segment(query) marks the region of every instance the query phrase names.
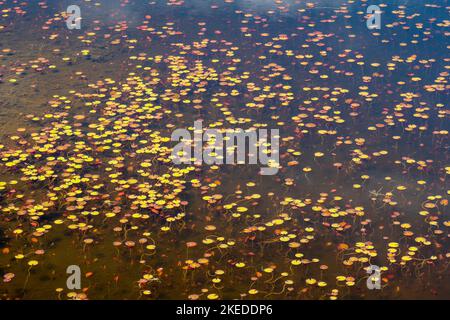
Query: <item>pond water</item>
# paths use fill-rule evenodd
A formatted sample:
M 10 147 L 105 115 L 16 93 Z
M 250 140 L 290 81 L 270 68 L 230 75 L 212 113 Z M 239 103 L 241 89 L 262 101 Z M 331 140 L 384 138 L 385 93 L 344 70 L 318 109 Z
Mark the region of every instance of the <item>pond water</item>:
M 369 1 L 295 0 L 145 0 L 26 1 L 0 0 L 0 299 L 438 299 L 449 299 L 449 167 L 448 50 L 449 6 L 442 1 L 390 1 L 381 5 L 381 29 L 368 29 L 366 24 Z M 203 164 L 174 165 L 171 155 L 173 130 L 193 127 L 195 120 L 203 120 L 203 129 L 278 129 L 280 139 L 278 172 L 273 176 L 260 174 L 261 165 Z M 66 8 L 77 4 L 81 10 L 81 29 L 68 30 Z M 67 268 L 73 265 L 81 267 L 81 289 L 67 288 Z M 368 290 L 369 266 L 379 266 L 381 290 Z

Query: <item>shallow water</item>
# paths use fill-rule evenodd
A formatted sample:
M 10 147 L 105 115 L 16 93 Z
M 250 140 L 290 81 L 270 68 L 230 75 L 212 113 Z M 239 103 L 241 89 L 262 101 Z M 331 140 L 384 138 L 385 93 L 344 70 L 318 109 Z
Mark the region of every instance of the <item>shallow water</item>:
M 449 299 L 448 184 L 449 165 L 448 140 L 448 10 L 440 1 L 391 1 L 382 8 L 382 30 L 368 30 L 364 16 L 368 3 L 361 1 L 231 1 L 38 1 L 22 2 L 0 0 L 0 134 L 1 138 L 0 187 L 0 297 L 6 299 Z M 174 129 L 191 127 L 200 118 L 206 127 L 239 128 L 262 127 L 280 130 L 280 171 L 274 176 L 259 176 L 259 165 L 175 166 L 169 159 Z M 80 5 L 83 17 L 81 30 L 68 30 L 61 14 L 70 3 Z M 372 264 L 382 267 L 382 290 L 368 290 L 366 268 Z M 68 265 L 80 265 L 82 289 L 72 290 L 66 287 Z

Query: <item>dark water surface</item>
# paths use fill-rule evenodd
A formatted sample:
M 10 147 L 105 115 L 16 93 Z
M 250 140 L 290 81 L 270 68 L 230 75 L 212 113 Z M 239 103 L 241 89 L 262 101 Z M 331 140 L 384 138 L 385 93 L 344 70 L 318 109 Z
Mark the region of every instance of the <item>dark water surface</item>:
M 449 145 L 448 140 L 449 4 L 444 1 L 389 1 L 382 6 L 382 29 L 368 30 L 365 13 L 370 1 L 295 0 L 77 1 L 0 1 L 0 277 L 1 299 L 424 299 L 449 299 Z M 259 165 L 175 166 L 170 159 L 173 130 L 190 127 L 201 118 L 204 128 L 257 128 L 280 129 L 280 170 L 276 176 L 261 176 Z M 63 13 L 70 4 L 80 5 L 83 20 L 81 30 L 68 30 Z M 81 290 L 68 290 L 66 268 L 71 265 L 81 266 Z M 368 290 L 366 282 L 369 265 L 381 266 L 381 290 Z

